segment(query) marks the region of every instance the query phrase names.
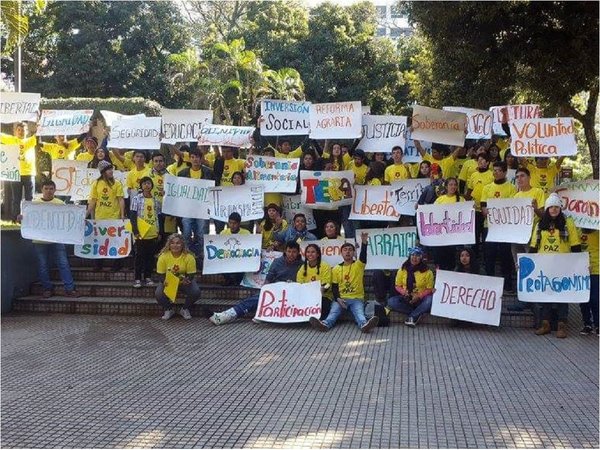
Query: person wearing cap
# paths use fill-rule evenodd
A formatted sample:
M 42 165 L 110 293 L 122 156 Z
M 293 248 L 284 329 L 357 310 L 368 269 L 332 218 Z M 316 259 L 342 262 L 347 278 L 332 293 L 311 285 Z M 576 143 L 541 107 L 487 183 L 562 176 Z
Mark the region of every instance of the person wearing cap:
M 539 222 L 534 228 L 530 243 L 530 253 L 537 253 L 556 254 L 576 252 L 581 252 L 581 242 L 573 219 L 564 215 L 562 211 L 562 202 L 557 193 L 550 193 L 544 205 L 545 211 Z M 544 335 L 551 332 L 550 321 L 552 310 L 556 310 L 558 318 L 558 328 L 556 338 L 567 338 L 566 324 L 568 316 L 568 303 L 544 303 L 541 307 L 541 326 L 535 331 L 535 335 Z
M 98 147 L 98 141 L 96 137 L 92 136 L 89 136 L 84 139 L 83 143 L 83 147 L 85 151 L 77 155 L 76 158 L 77 161 L 91 162 L 95 155 L 96 151 Z
M 403 264 L 397 273 L 395 283 L 395 290 L 399 295 L 392 297 L 388 300 L 388 307 L 395 311 L 407 314 L 405 325 L 415 327 L 422 315 L 429 312 L 432 304 L 434 283 L 434 276 L 432 271 L 428 267 L 423 260 L 424 252 L 419 246 L 408 249 L 409 257 Z
M 262 249 L 269 250 L 275 250 L 278 244 L 274 236 L 276 232 L 286 231 L 288 225 L 287 221 L 282 217 L 282 209 L 277 205 L 272 203 L 267 206 L 265 218 L 259 223 L 256 232 L 262 235 Z

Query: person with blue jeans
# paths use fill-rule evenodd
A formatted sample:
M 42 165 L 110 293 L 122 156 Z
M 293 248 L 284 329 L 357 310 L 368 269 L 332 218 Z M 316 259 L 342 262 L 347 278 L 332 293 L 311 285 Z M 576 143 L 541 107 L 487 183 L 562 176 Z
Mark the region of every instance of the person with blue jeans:
M 55 243 L 39 241 L 33 241 L 34 248 L 38 262 L 38 275 L 43 288 L 42 298 L 50 298 L 53 294 L 53 286 L 50 280 L 50 268 L 53 261 L 57 264 L 61 278 L 64 284 L 65 292 L 65 296 L 75 298 L 79 296 L 75 289 L 75 286 L 67 256 L 65 245 L 61 243 Z M 39 203 L 43 202 L 59 204 L 64 204 L 64 202 L 54 196 L 56 185 L 52 180 L 47 180 L 42 183 L 42 198 L 33 202 Z M 19 215 L 17 219 L 20 223 L 23 215 Z
M 303 263 L 300 253 L 300 247 L 297 241 L 290 241 L 286 243 L 284 255 L 274 260 L 269 269 L 266 279 L 265 284 L 280 282 L 295 281 L 298 270 Z M 209 318 L 210 322 L 216 325 L 220 325 L 231 322 L 253 311 L 258 307 L 259 299 L 259 294 L 255 294 L 245 299 L 233 307 L 226 310 L 220 313 L 213 313 Z
M 332 291 L 336 301 L 332 303 L 328 316 L 322 321 L 314 317 L 309 318 L 310 325 L 321 331 L 329 331 L 335 324 L 345 309 L 349 309 L 352 314 L 358 327 L 366 334 L 378 325 L 378 317 L 374 316 L 367 321 L 365 314 L 364 273 L 367 259 L 367 252 L 368 234 L 364 231 L 361 235 L 361 247 L 359 259 L 355 261 L 355 246 L 347 241 L 341 247 L 343 262 L 333 268 L 332 275 Z

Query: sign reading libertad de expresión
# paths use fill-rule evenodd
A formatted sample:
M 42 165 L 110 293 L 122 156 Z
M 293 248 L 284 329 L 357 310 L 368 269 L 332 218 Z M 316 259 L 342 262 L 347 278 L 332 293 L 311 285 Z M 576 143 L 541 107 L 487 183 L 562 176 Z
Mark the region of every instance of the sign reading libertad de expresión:
M 265 192 L 273 192 L 292 193 L 296 191 L 300 162 L 299 158 L 286 159 L 256 155 L 252 155 L 247 157 L 245 165 L 246 167 L 246 183 L 249 185 L 259 185 L 263 187 Z
M 451 145 L 458 146 L 463 146 L 466 134 L 465 131 L 467 124 L 467 115 L 463 113 L 439 110 L 418 105 L 413 106 L 412 129 L 412 140 L 422 140 Z
M 41 116 L 37 126 L 36 135 L 41 136 L 72 135 L 79 135 L 89 131 L 90 121 L 93 114 L 93 110 L 42 110 Z
M 261 101 L 261 112 L 263 120 L 260 125 L 261 136 L 275 136 L 308 135 L 310 131 L 310 102 L 302 102 L 265 99 Z
M 22 204 L 22 213 L 23 217 L 21 225 L 21 236 L 26 239 L 30 239 L 42 241 L 69 244 L 83 244 L 84 240 L 84 229 L 86 210 L 85 205 L 68 205 L 46 202 L 45 203 L 25 201 Z
M 357 138 L 361 136 L 362 116 L 363 118 L 360 100 L 351 102 L 339 102 L 333 103 L 311 104 L 310 109 L 310 137 L 313 139 L 326 139 L 330 138 L 345 139 Z
M 528 119 L 512 120 L 510 123 L 511 135 L 511 153 L 516 157 L 550 157 L 575 155 L 577 151 L 574 122 L 573 118 L 561 118 Z
M 358 147 L 366 152 L 384 152 L 389 153 L 394 146 L 399 146 L 404 150 L 406 142 L 407 116 L 395 116 L 363 115 L 362 120 L 362 132 L 363 136 Z
M 120 117 L 111 125 L 110 138 L 108 144 L 109 148 L 130 149 L 160 149 L 161 117 Z
M 396 210 L 394 203 L 392 190 L 390 186 L 381 186 L 353 185 L 354 196 L 349 219 L 358 220 L 395 221 L 399 219 L 400 215 Z
M 41 94 L 37 93 L 7 92 L 3 92 L 0 96 L 0 123 L 10 123 L 22 121 L 37 121 L 37 117 L 41 98 Z
M 262 238 L 260 234 L 243 235 L 237 234 L 229 235 L 204 235 L 204 251 L 203 274 L 233 273 L 250 272 L 256 272 L 260 269 L 261 259 L 261 250 Z
M 560 196 L 563 203 L 563 213 L 568 216 L 572 217 L 576 225 L 581 228 L 600 229 L 599 210 L 600 212 L 599 199 L 599 180 L 586 180 L 559 185 L 555 188 L 555 192 Z
M 415 227 L 398 227 L 396 228 L 385 228 L 357 230 L 355 235 L 359 236 L 363 232 L 368 232 L 367 253 L 367 269 L 399 269 L 408 257 L 408 249 L 415 246 L 418 238 Z
M 197 110 L 169 109 L 163 108 L 161 113 L 162 117 L 162 142 L 172 144 L 179 142 L 186 142 L 197 141 L 201 133 L 203 124 L 211 124 L 213 120 L 213 112 L 210 110 Z
M 165 193 L 162 208 L 163 213 L 178 217 L 205 219 L 209 219 L 209 209 L 212 208 L 212 199 L 210 194 L 210 190 L 215 184 L 213 180 L 194 179 L 174 176 L 169 174 L 165 174 L 164 179 Z
M 475 243 L 475 218 L 474 201 L 449 204 L 419 205 L 417 211 L 417 226 L 419 231 L 420 241 L 421 245 L 432 246 L 467 245 Z
M 269 284 L 262 286 L 259 298 L 255 319 L 267 322 L 280 323 L 291 323 L 306 322 L 312 317 L 319 318 L 321 313 L 321 286 L 319 281 L 314 281 L 309 283 L 281 282 Z

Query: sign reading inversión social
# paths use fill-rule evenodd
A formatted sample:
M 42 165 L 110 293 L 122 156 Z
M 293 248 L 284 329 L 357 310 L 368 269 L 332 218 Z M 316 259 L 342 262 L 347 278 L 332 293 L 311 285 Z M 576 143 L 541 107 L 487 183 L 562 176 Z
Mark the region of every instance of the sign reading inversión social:
M 466 114 L 457 112 L 445 111 L 418 105 L 413 106 L 412 129 L 412 140 L 422 140 L 451 145 L 458 146 L 463 146 L 465 138 L 465 131 L 467 123 L 467 118 Z
M 18 145 L 10 145 L 0 144 L 0 180 L 7 181 L 21 181 L 20 170 L 20 163 L 19 159 L 20 151 Z
M 204 235 L 204 260 L 202 273 L 206 274 L 256 272 L 260 269 L 261 259 L 261 247 L 262 239 L 260 234 L 243 235 L 237 234 L 230 235 Z
M 385 228 L 357 230 L 355 235 L 359 237 L 362 232 L 367 232 L 369 236 L 367 244 L 367 262 L 366 269 L 399 269 L 408 257 L 408 249 L 416 245 L 418 238 L 415 227 L 399 227 L 395 228 Z
M 384 152 L 389 153 L 395 145 L 405 148 L 406 138 L 405 138 L 407 127 L 407 116 L 393 116 L 389 115 L 385 116 L 367 114 L 362 116 L 362 131 L 363 137 L 357 147 L 366 152 Z
M 599 216 L 600 207 L 599 206 L 599 180 L 589 179 L 560 185 L 555 188 L 555 192 L 561 197 L 563 204 L 563 213 L 568 216 L 572 217 L 577 227 L 593 229 L 600 229 Z
M 246 272 L 240 284 L 246 287 L 260 289 L 265 284 L 267 275 L 271 265 L 275 259 L 282 256 L 282 252 L 262 250 L 261 253 L 261 262 L 260 269 L 256 272 Z
M 467 115 L 467 124 L 468 130 L 466 138 L 469 139 L 488 139 L 492 137 L 493 120 L 491 111 L 460 107 L 443 107 L 443 110 L 463 113 Z
M 587 303 L 590 298 L 590 288 L 589 255 L 586 251 L 581 253 L 518 254 L 518 275 L 517 279 L 518 299 L 525 302 L 554 303 Z
M 305 215 L 308 230 L 312 230 L 316 229 L 316 222 L 314 218 L 312 209 L 305 208 L 302 203 L 301 195 L 282 195 L 282 203 L 283 217 L 289 224 L 293 224 L 293 218 L 296 214 L 300 213 Z
M 263 120 L 260 125 L 261 136 L 275 136 L 308 135 L 310 131 L 310 102 L 302 102 L 265 99 L 261 101 L 261 111 Z
M 575 130 L 573 118 L 565 117 L 560 118 L 528 119 L 511 120 L 510 124 L 511 134 L 511 153 L 516 157 L 550 157 L 575 155 L 577 152 L 577 146 L 575 136 Z
M 252 155 L 247 157 L 245 165 L 246 169 L 246 183 L 249 185 L 261 185 L 265 192 L 273 192 L 292 193 L 296 191 L 300 162 L 299 158 L 287 159 L 256 155 Z
M 398 214 L 415 216 L 416 212 L 416 204 L 423 190 L 429 183 L 429 179 L 409 179 L 391 183 L 391 187 L 392 199 L 395 208 Z
M 448 204 L 419 205 L 417 211 L 417 226 L 419 231 L 420 241 L 421 245 L 432 246 L 466 245 L 475 244 L 475 218 L 474 201 Z
M 0 123 L 10 123 L 24 121 L 29 121 L 36 122 L 41 98 L 41 94 L 37 93 L 7 92 L 2 92 L 0 99 Z
M 493 134 L 504 136 L 506 134 L 502 128 L 502 107 L 507 109 L 509 124 L 511 120 L 539 118 L 541 117 L 541 110 L 539 105 L 531 104 L 525 104 L 521 105 L 492 106 L 489 110 L 492 114 L 493 122 Z
M 254 220 L 261 219 L 264 215 L 263 205 L 264 203 L 264 194 L 262 186 L 255 186 L 241 185 L 239 186 L 220 186 L 211 188 L 209 196 L 210 201 L 209 212 L 210 218 L 224 222 L 227 222 L 230 214 L 236 212 L 240 214 L 242 221 Z
M 161 117 L 122 117 L 113 122 L 110 132 L 108 147 L 112 148 L 127 149 L 146 149 L 151 150 L 160 149 Z
M 162 143 L 173 144 L 177 142 L 186 142 L 197 141 L 201 133 L 203 124 L 211 124 L 213 120 L 213 112 L 210 110 L 197 110 L 169 109 L 163 108 L 161 113 L 162 117 Z
M 311 104 L 310 109 L 310 137 L 313 139 L 326 139 L 331 138 L 346 139 L 357 138 L 361 136 L 362 116 L 363 118 L 360 100 L 350 102 L 342 102 L 315 104 Z
M 504 280 L 502 278 L 472 274 L 438 270 L 436 274 L 435 291 L 432 304 L 431 315 L 495 326 L 499 326 L 501 314 L 503 284 Z
M 321 314 L 321 286 L 319 281 L 314 281 L 309 283 L 281 282 L 273 283 L 262 286 L 259 298 L 255 319 L 262 321 L 276 323 L 291 323 L 306 322 L 312 317 L 318 318 Z
M 40 119 L 37 126 L 36 135 L 41 136 L 72 135 L 79 135 L 89 131 L 90 121 L 93 114 L 93 110 L 42 110 Z
M 354 196 L 349 219 L 356 220 L 396 221 L 400 217 L 394 205 L 392 190 L 388 185 L 381 186 L 356 185 L 353 186 L 354 192 Z
M 209 207 L 212 207 L 210 190 L 215 184 L 213 180 L 208 180 L 177 177 L 166 173 L 164 177 L 165 194 L 163 199 L 162 212 L 173 216 L 179 217 L 203 219 L 209 219 Z
M 535 214 L 531 198 L 522 198 L 500 199 L 492 198 L 487 201 L 487 211 L 488 233 L 486 238 L 486 242 L 501 242 L 525 244 L 529 242 L 533 226 Z
M 109 258 L 114 259 L 127 257 L 131 251 L 133 243 L 131 233 L 125 227 L 127 221 L 123 220 L 85 220 L 84 244 L 74 246 L 74 254 L 79 257 L 89 259 L 100 259 Z
M 22 204 L 22 213 L 23 217 L 21 225 L 21 236 L 26 239 L 30 239 L 48 242 L 71 244 L 83 244 L 84 240 L 84 229 L 86 210 L 85 205 L 68 205 L 45 202 L 36 202 L 24 201 Z
M 211 125 L 205 124 L 202 128 L 201 134 L 198 143 L 201 145 L 216 145 L 234 147 L 248 147 L 255 128 L 253 127 L 232 126 L 224 125 Z
M 302 192 L 301 197 L 303 205 L 308 208 L 329 210 L 338 208 L 339 206 L 352 204 L 353 191 L 352 186 L 354 182 L 354 171 L 300 171 L 301 184 Z

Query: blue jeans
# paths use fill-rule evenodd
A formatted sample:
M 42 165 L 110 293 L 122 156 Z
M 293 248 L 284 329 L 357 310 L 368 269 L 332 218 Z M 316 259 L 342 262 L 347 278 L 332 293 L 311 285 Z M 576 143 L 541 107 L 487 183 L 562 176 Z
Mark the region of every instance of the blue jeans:
M 361 299 L 343 299 L 353 316 L 355 321 L 360 328 L 367 322 L 365 315 L 364 301 Z M 344 310 L 344 308 L 336 301 L 332 301 L 330 312 L 327 317 L 323 322 L 328 328 L 332 328 Z
M 251 311 L 256 310 L 259 302 L 259 294 L 255 294 L 243 300 L 239 303 L 234 306 L 233 307 L 238 317 L 242 317 Z
M 203 252 L 203 238 L 204 234 L 208 234 L 209 228 L 209 221 L 204 219 L 186 218 L 182 218 L 183 233 L 183 237 L 188 249 L 198 256 Z
M 339 211 L 341 212 L 341 220 L 344 231 L 344 238 L 355 238 L 355 224 L 352 220 L 348 219 L 351 212 L 352 205 L 344 205 L 339 207 Z
M 401 296 L 395 296 L 388 299 L 388 305 L 392 310 L 406 314 L 411 317 L 416 321 L 425 313 L 430 312 L 432 304 L 433 295 L 428 295 L 415 305 L 410 304 L 407 297 Z
M 38 270 L 39 278 L 44 290 L 52 290 L 52 285 L 50 278 L 50 268 L 53 259 L 56 263 L 66 291 L 69 292 L 75 289 L 74 283 L 69 264 L 66 251 L 64 244 L 56 243 L 50 243 L 48 244 L 34 244 L 35 251 L 38 261 Z
M 179 290 L 183 291 L 186 297 L 184 304 L 184 308 L 188 310 L 192 308 L 194 304 L 199 298 L 201 294 L 200 289 L 196 281 L 192 280 L 190 284 L 186 285 L 180 284 L 178 292 L 179 294 Z M 162 306 L 164 310 L 173 309 L 173 304 L 164 293 L 164 282 L 160 282 L 157 287 L 155 291 L 155 297 L 160 306 Z
M 584 325 L 592 326 L 592 322 L 595 327 L 599 327 L 599 280 L 599 275 L 592 274 L 590 277 L 591 281 L 590 299 L 589 302 L 579 304 L 581 312 Z

